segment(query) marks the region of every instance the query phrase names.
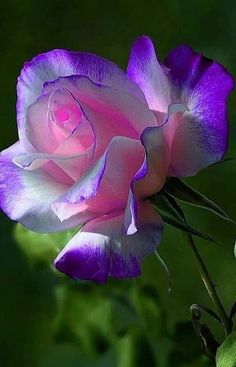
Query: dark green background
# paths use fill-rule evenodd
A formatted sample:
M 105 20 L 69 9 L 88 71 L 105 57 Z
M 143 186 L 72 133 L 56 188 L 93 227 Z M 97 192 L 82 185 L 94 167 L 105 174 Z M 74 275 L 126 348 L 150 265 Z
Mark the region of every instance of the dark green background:
M 189 307 L 192 303 L 211 304 L 201 283 L 194 260 L 182 233 L 167 227 L 160 252 L 170 269 L 172 284 L 172 293 L 167 292 L 168 285 L 164 272 L 154 255 L 149 257 L 144 264 L 142 277 L 132 281 L 111 281 L 105 286 L 75 283 L 55 274 L 49 264 L 53 254 L 46 248 L 55 246 L 57 239 L 43 238 L 42 243 L 36 244 L 42 251 L 40 255 L 36 254 L 27 235 L 17 244 L 13 239 L 14 224 L 2 214 L 0 224 L 1 237 L 0 252 L 0 367 L 72 367 L 76 366 L 125 367 L 153 366 L 166 367 L 195 367 L 210 366 L 201 355 L 201 351 L 190 321 Z M 156 44 L 160 57 L 164 58 L 168 51 L 180 43 L 187 43 L 196 50 L 224 64 L 236 76 L 236 49 L 235 45 L 236 23 L 236 0 L 208 0 L 104 1 L 8 0 L 0 3 L 0 35 L 1 39 L 0 68 L 0 109 L 1 115 L 0 146 L 1 150 L 16 141 L 17 133 L 15 119 L 16 79 L 24 62 L 41 52 L 55 48 L 87 51 L 99 54 L 125 67 L 127 63 L 130 46 L 137 36 L 144 34 L 150 35 Z M 198 241 L 200 249 L 207 263 L 220 295 L 228 310 L 236 298 L 235 276 L 236 264 L 233 253 L 236 230 L 232 225 L 198 209 L 193 210 L 185 207 L 191 225 L 214 236 L 221 246 L 217 246 L 203 241 Z M 232 217 L 236 218 L 236 166 L 233 160 L 222 166 L 211 167 L 188 181 L 223 207 Z M 230 143 L 228 156 L 236 156 L 235 95 L 230 97 Z M 222 331 L 217 326 L 206 318 L 219 338 L 222 338 Z

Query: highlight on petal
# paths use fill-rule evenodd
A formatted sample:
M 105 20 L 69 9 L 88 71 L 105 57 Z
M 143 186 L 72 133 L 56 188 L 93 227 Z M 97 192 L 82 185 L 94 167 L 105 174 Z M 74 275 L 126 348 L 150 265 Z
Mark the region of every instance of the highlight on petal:
M 127 204 L 125 209 L 124 218 L 124 228 L 127 234 L 127 235 L 131 235 L 137 232 L 137 214 L 138 206 L 137 201 L 134 195 L 133 190 L 132 183 L 131 186 L 131 190 L 130 188 Z
M 55 260 L 55 267 L 60 271 L 75 279 L 93 280 L 102 283 L 107 281 L 108 277 L 121 278 L 119 279 L 136 277 L 141 274 L 141 263 L 144 257 L 148 254 L 154 252 L 161 239 L 162 233 L 162 223 L 160 217 L 154 213 L 147 202 L 140 212 L 141 217 L 139 219 L 138 231 L 132 235 L 126 235 L 123 231 L 123 217 L 122 213 L 115 213 L 95 219 L 85 225 L 80 233 L 75 236 L 59 254 Z
M 127 74 L 130 79 L 137 83 L 144 93 L 150 109 L 161 112 L 166 112 L 169 104 L 172 103 L 172 94 L 170 81 L 168 75 L 168 69 L 158 62 L 153 44 L 150 38 L 146 36 L 142 36 L 137 39 L 132 47 L 129 61 L 127 69 Z

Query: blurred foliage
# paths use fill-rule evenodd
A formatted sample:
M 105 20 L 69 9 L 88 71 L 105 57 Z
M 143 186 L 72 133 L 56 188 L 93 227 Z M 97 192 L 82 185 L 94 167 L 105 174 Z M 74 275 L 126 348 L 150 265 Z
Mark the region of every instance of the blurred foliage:
M 30 274 L 35 274 L 42 287 L 45 305 L 51 304 L 46 316 L 47 320 L 43 328 L 45 315 L 38 314 L 31 310 L 31 316 L 34 320 L 34 326 L 29 327 L 29 332 L 34 333 L 37 326 L 37 333 L 40 343 L 36 344 L 34 339 L 26 339 L 27 348 L 34 352 L 23 356 L 25 364 L 39 367 L 52 366 L 63 366 L 66 360 L 66 366 L 87 366 L 104 367 L 108 366 L 121 367 L 135 367 L 144 363 L 151 366 L 167 367 L 172 365 L 179 366 L 198 366 L 200 362 L 204 366 L 212 366 L 201 358 L 201 351 L 191 322 L 178 322 L 173 333 L 167 330 L 167 312 L 160 307 L 159 296 L 155 287 L 144 283 L 141 278 L 133 281 L 119 282 L 112 281 L 104 286 L 91 283 L 73 281 L 57 273 L 53 269 L 49 270 L 53 259 L 59 250 L 58 245 L 72 236 L 71 231 L 60 234 L 54 234 L 46 235 L 33 233 L 17 224 L 15 232 L 16 240 L 28 260 L 26 264 Z M 45 291 L 50 283 L 50 296 L 46 297 Z M 31 243 L 37 247 L 37 252 L 32 245 L 26 246 Z M 181 345 L 185 345 L 184 350 Z
M 167 226 L 160 250 L 161 256 L 170 269 L 172 286 L 172 292 L 168 292 L 168 283 L 165 273 L 154 255 L 147 258 L 144 264 L 142 277 L 128 281 L 111 281 L 104 286 L 83 282 L 74 282 L 55 272 L 52 267 L 52 259 L 62 244 L 62 239 L 59 234 L 52 237 L 38 235 L 35 246 L 31 240 L 32 234 L 27 234 L 19 227 L 15 230 L 12 222 L 1 214 L 0 227 L 1 234 L 0 257 L 0 363 L 1 367 L 91 367 L 137 367 L 145 365 L 161 367 L 202 367 L 214 365 L 204 358 L 190 321 L 189 306 L 194 303 L 199 303 L 212 307 L 197 272 L 194 260 L 186 244 L 182 233 Z M 93 52 L 113 60 L 125 68 L 131 44 L 137 36 L 144 33 L 150 35 L 155 41 L 160 58 L 164 58 L 168 51 L 179 43 L 188 43 L 196 50 L 224 64 L 236 76 L 235 20 L 236 0 L 148 0 L 111 2 L 106 0 L 69 0 L 65 2 L 61 0 L 9 0 L 0 4 L 1 64 L 1 94 L 0 98 L 1 124 L 0 150 L 15 142 L 17 138 L 15 119 L 15 89 L 16 81 L 23 63 L 39 53 L 54 48 L 63 48 Z M 220 295 L 228 311 L 235 300 L 235 260 L 233 256 L 233 247 L 235 240 L 235 227 L 208 213 L 183 205 L 189 224 L 216 239 L 221 246 L 197 240 L 201 252 L 207 263 Z M 236 177 L 236 166 L 234 161 L 229 161 L 225 165 L 212 167 L 202 172 L 187 182 L 216 202 L 235 220 L 236 216 L 235 183 Z M 230 99 L 230 132 L 229 157 L 236 156 L 235 94 Z M 223 336 L 220 328 L 206 316 L 206 322 L 222 342 Z M 18 243 L 14 240 L 17 231 Z
M 14 237 L 21 249 L 27 257 L 31 264 L 38 263 L 43 263 L 49 265 L 51 264 L 53 260 L 59 252 L 70 239 L 77 233 L 79 229 L 77 228 L 60 233 L 61 232 L 46 234 L 48 233 L 39 234 L 28 230 L 18 223 L 15 227 L 13 231 Z

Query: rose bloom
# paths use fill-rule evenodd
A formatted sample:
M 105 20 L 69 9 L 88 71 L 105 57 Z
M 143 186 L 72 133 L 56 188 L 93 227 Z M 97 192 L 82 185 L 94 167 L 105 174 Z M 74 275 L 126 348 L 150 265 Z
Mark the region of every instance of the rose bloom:
M 172 51 L 163 66 L 157 61 L 151 39 L 142 36 L 134 44 L 128 66 L 127 74 L 111 62 L 91 54 L 56 50 L 38 56 L 25 65 L 18 80 L 17 93 L 17 116 L 19 141 L 1 153 L 0 164 L 0 205 L 7 215 L 31 230 L 38 232 L 54 232 L 82 226 L 81 230 L 71 239 L 55 260 L 56 269 L 76 279 L 89 279 L 104 283 L 108 277 L 123 278 L 134 277 L 140 274 L 141 260 L 149 253 L 154 252 L 161 239 L 163 228 L 161 219 L 147 199 L 163 187 L 167 176 L 186 176 L 195 174 L 202 168 L 221 159 L 227 147 L 227 126 L 226 99 L 233 86 L 232 78 L 222 66 L 195 53 L 188 46 L 181 46 Z

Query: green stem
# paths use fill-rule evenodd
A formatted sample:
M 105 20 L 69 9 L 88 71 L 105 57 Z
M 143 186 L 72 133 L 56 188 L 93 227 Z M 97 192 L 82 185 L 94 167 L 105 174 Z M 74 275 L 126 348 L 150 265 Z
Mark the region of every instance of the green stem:
M 218 315 L 220 318 L 224 327 L 225 331 L 227 335 L 232 331 L 232 323 L 227 314 L 222 304 L 216 291 L 214 283 L 212 281 L 208 271 L 204 262 L 201 256 L 200 255 L 191 234 L 188 234 L 188 240 L 190 247 L 192 250 L 194 254 L 199 267 L 200 275 L 210 297 L 218 312 Z

